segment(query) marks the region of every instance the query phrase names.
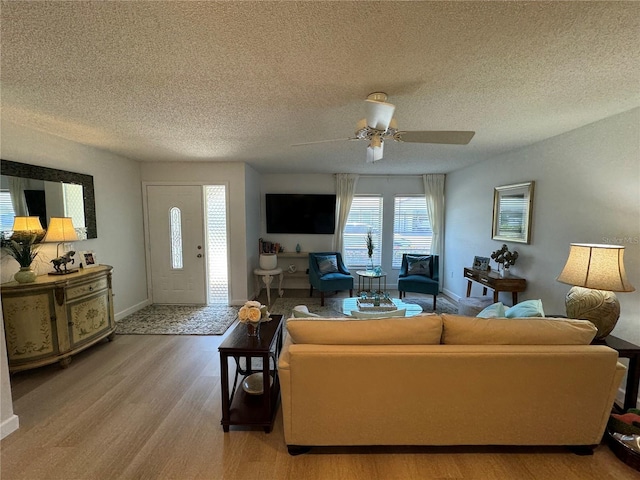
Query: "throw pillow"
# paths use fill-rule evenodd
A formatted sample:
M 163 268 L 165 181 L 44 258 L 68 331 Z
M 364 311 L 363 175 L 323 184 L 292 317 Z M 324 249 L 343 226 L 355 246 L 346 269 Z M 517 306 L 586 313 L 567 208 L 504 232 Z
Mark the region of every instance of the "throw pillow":
M 321 275 L 326 275 L 324 274 L 338 272 L 337 259 L 336 255 L 329 255 L 327 256 L 318 256 L 317 259 L 318 267 Z
M 410 275 L 425 275 L 431 277 L 431 256 L 411 256 L 407 255 L 407 273 Z
M 404 309 L 399 309 L 391 311 L 375 312 L 363 312 L 355 310 L 351 310 L 351 317 L 358 319 L 374 319 L 379 318 L 400 317 L 404 317 L 406 313 L 406 308 Z
M 305 306 L 295 306 L 292 312 L 294 318 L 312 318 L 319 317 L 321 316 L 310 312 L 309 312 L 307 307 Z
M 529 300 L 521 302 L 507 309 L 504 316 L 508 318 L 516 318 L 539 317 L 545 317 L 544 313 L 541 300 L 539 299 L 537 300 Z
M 476 316 L 480 318 L 505 318 L 505 310 L 504 306 L 501 302 L 497 302 L 487 307 L 480 312 Z

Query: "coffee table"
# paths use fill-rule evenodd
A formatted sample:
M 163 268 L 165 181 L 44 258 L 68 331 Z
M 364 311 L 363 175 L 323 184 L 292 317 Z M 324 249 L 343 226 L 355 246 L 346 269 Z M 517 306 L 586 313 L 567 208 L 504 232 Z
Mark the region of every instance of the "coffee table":
M 395 304 L 398 309 L 406 309 L 405 317 L 409 317 L 414 316 L 419 314 L 423 311 L 421 305 L 406 303 L 401 300 L 397 298 L 391 298 L 391 301 Z M 358 310 L 358 306 L 357 301 L 360 297 L 352 297 L 343 299 L 342 304 L 342 312 L 344 315 L 351 316 L 351 312 L 354 310 Z M 373 313 L 371 310 L 369 313 Z M 383 313 L 384 311 L 379 312 Z

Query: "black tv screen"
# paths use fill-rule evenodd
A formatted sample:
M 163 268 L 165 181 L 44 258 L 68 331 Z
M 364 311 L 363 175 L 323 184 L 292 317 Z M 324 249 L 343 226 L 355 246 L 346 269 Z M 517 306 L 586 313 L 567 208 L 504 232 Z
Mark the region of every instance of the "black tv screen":
M 267 233 L 308 234 L 334 234 L 335 228 L 335 217 L 336 195 L 332 194 L 266 194 L 266 225 Z

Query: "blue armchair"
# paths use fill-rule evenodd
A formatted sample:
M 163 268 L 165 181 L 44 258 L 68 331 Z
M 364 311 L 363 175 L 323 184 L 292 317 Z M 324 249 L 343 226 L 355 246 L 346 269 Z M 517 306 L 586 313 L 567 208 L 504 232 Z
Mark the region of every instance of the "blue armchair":
M 328 291 L 332 291 L 349 290 L 349 295 L 353 297 L 353 291 L 354 279 L 350 274 L 343 262 L 341 253 L 337 252 L 314 252 L 309 254 L 309 269 L 310 297 L 313 296 L 313 288 L 319 289 L 321 296 L 321 306 L 324 306 L 324 294 Z
M 406 292 L 421 293 L 433 295 L 433 309 L 435 312 L 436 306 L 436 299 L 439 292 L 439 257 L 436 255 L 430 255 L 408 254 L 403 254 L 401 269 L 399 275 L 398 282 L 399 298 L 406 296 Z M 418 257 L 422 257 L 423 261 L 409 261 Z M 423 259 L 428 258 L 428 260 Z

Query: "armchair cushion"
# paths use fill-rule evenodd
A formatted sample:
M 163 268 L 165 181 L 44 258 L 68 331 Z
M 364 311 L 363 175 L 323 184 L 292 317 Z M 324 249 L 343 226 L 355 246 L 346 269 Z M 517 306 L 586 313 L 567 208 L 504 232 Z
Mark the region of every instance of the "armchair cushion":
M 332 273 L 339 272 L 338 266 L 337 259 L 336 255 L 328 255 L 324 256 L 320 256 L 316 257 L 318 265 L 319 272 L 323 275 L 328 273 Z
M 419 256 L 407 255 L 407 271 L 408 275 L 423 275 L 431 277 L 431 256 Z

